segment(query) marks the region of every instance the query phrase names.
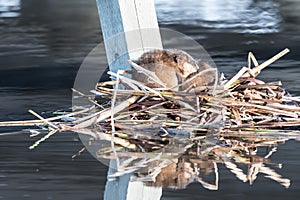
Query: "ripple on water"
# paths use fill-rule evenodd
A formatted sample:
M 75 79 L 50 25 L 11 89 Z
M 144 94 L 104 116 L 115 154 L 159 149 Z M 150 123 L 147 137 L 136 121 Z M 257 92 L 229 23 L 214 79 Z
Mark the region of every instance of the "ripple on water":
M 165 0 L 156 0 L 156 8 L 159 21 L 165 24 L 180 24 L 200 26 L 206 28 L 222 31 L 241 33 L 262 34 L 279 32 L 280 30 L 279 26 L 282 19 L 279 10 L 280 4 L 270 0 L 266 1 L 261 1 L 247 0 L 243 1 L 235 0 L 226 0 L 222 1 L 216 0 L 204 0 L 198 1 L 190 0 L 184 1 L 175 0 L 171 1 Z
M 19 11 L 21 7 L 21 0 L 0 0 L 0 17 L 6 18 L 19 17 L 20 15 Z

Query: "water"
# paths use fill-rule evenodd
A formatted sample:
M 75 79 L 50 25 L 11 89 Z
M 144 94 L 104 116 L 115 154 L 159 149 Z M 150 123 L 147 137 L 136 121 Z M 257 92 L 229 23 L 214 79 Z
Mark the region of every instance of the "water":
M 45 111 L 70 108 L 71 104 L 71 88 L 80 65 L 87 54 L 101 41 L 101 37 L 96 6 L 94 0 L 43 0 L 12 0 L 8 1 L 0 0 L 0 114 L 0 121 L 13 120 L 34 119 L 26 110 L 32 109 L 39 113 Z M 295 0 L 273 0 L 261 1 L 257 0 L 237 1 L 176 1 L 156 0 L 156 7 L 160 26 L 180 31 L 198 41 L 210 54 L 221 71 L 229 76 L 235 74 L 246 62 L 248 50 L 254 52 L 260 62 L 267 59 L 286 47 L 291 48 L 291 53 L 265 70 L 259 78 L 268 81 L 282 80 L 285 88 L 295 95 L 300 95 L 300 75 L 299 71 L 300 61 L 299 41 L 300 3 Z M 37 138 L 31 138 L 25 133 L 0 136 L 0 199 L 103 199 L 107 172 L 107 167 L 96 160 L 86 151 L 72 161 L 71 156 L 81 148 L 82 144 L 77 135 L 72 133 L 58 134 L 51 138 L 34 150 L 27 149 Z M 283 163 L 283 168 L 275 170 L 284 177 L 291 179 L 291 186 L 287 189 L 274 181 L 259 175 L 253 185 L 239 181 L 224 165 L 219 165 L 220 182 L 218 191 L 211 191 L 204 188 L 198 183 L 191 183 L 183 190 L 163 189 L 161 199 L 269 199 L 298 199 L 300 194 L 299 163 L 299 143 L 292 140 L 278 146 L 278 151 L 272 157 L 272 162 Z M 20 129 L 0 129 L 3 131 L 17 131 Z
M 184 2 L 180 1 L 172 1 L 162 0 L 157 3 L 158 17 L 163 24 L 171 24 L 178 23 L 186 25 L 199 26 L 199 24 L 203 28 L 220 30 L 218 31 L 223 32 L 246 33 L 260 34 L 271 33 L 276 33 L 280 31 L 281 16 L 279 12 L 279 8 L 280 4 L 273 1 L 263 1 L 253 2 L 252 0 L 248 0 L 241 2 L 237 0 L 225 1 L 210 0 L 198 1 L 189 0 Z

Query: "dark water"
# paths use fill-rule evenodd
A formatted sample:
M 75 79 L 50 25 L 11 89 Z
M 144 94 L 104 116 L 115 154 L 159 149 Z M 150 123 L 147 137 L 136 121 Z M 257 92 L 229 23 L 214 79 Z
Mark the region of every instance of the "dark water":
M 71 88 L 81 63 L 87 55 L 101 40 L 101 36 L 95 0 L 0 0 L 0 121 L 13 120 L 34 119 L 26 110 L 31 109 L 39 112 L 71 108 Z M 235 0 L 226 1 L 208 0 L 197 1 L 193 0 L 179 1 L 157 0 L 156 7 L 160 26 L 179 31 L 198 41 L 210 54 L 221 71 L 231 76 L 242 66 L 246 64 L 248 51 L 254 52 L 259 61 L 264 61 L 287 46 L 292 52 L 266 69 L 259 78 L 268 81 L 281 80 L 286 88 L 294 95 L 300 95 L 300 25 L 300 2 L 295 0 L 268 0 L 264 1 L 254 0 L 239 1 Z M 103 199 L 107 168 L 86 152 L 72 161 L 71 156 L 83 146 L 79 137 L 74 133 L 57 134 L 34 150 L 27 149 L 37 138 L 32 138 L 26 133 L 12 135 L 0 136 L 0 199 Z M 260 175 L 252 186 L 241 182 L 224 166 L 219 167 L 220 176 L 219 191 L 210 191 L 205 189 L 198 183 L 191 184 L 182 190 L 165 189 L 162 193 L 162 199 L 290 199 L 300 199 L 300 179 L 299 142 L 289 141 L 278 147 L 278 151 L 272 157 L 272 161 L 284 164 L 279 173 L 291 180 L 291 185 L 287 190 L 279 184 Z M 1 132 L 18 130 L 16 129 L 1 129 Z

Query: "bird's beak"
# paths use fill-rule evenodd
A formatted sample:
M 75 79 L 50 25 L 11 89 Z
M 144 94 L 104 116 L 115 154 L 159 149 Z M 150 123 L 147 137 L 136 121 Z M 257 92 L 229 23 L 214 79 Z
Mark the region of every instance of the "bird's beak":
M 186 61 L 183 65 L 183 77 L 185 78 L 192 73 L 197 72 L 197 66 L 195 66 L 187 62 Z

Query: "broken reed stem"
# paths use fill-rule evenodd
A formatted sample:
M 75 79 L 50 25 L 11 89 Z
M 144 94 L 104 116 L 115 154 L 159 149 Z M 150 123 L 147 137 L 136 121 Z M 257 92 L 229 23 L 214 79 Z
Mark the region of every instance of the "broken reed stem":
M 42 120 L 30 120 L 26 121 L 26 120 L 24 121 L 12 121 L 0 122 L 0 127 L 16 126 L 31 126 L 44 124 L 44 121 Z
M 253 63 L 255 68 L 256 67 L 259 65 L 259 64 L 254 55 L 252 52 L 249 52 L 248 57 L 248 68 L 251 69 L 251 60 Z
M 252 69 L 251 68 L 251 74 L 249 73 L 249 72 L 244 75 L 243 77 L 251 77 L 251 75 L 252 73 L 253 74 L 255 78 L 263 69 L 279 59 L 291 51 L 287 48 L 283 50 L 274 56 L 263 63 Z
M 14 121 L 0 122 L 0 127 L 15 126 L 32 126 L 44 124 L 46 122 L 43 120 L 30 120 L 26 121 L 26 120 L 24 121 Z M 47 118 L 47 120 L 48 122 L 58 120 L 64 118 L 78 115 L 89 111 L 93 109 L 95 107 L 91 107 L 86 109 L 74 112 L 72 112 L 68 114 L 58 116 L 54 117 Z
M 135 85 L 139 87 L 141 87 L 144 92 L 145 95 L 145 91 L 149 91 L 157 95 L 163 99 L 165 98 L 157 91 L 149 87 L 144 85 L 143 83 L 130 79 L 126 77 L 122 76 L 119 75 L 120 80 L 123 82 L 129 84 L 127 83 L 131 84 L 133 83 Z M 116 73 L 109 71 L 108 74 L 116 77 L 117 75 Z
M 229 98 L 222 98 L 214 97 L 206 95 L 199 94 L 198 96 L 201 98 L 208 99 L 206 100 L 211 100 L 222 103 L 223 104 L 230 107 L 242 107 L 257 108 L 261 111 L 269 112 L 272 114 L 279 114 L 295 118 L 299 118 L 298 117 L 297 113 L 287 111 L 269 107 L 267 106 L 259 105 L 251 103 L 245 102 L 241 102 L 237 100 Z
M 249 68 L 244 67 L 232 78 L 224 85 L 224 90 L 227 90 L 232 87 L 235 82 L 238 81 L 239 78 L 244 77 L 254 77 L 258 76 L 263 69 L 279 59 L 291 51 L 287 48 L 282 51 L 274 56 L 263 63 L 259 65 L 254 55 L 250 52 L 248 56 L 248 67 L 251 66 L 250 58 L 253 62 L 255 67 L 251 69 Z
M 32 110 L 27 111 L 43 121 L 50 126 L 56 130 L 59 130 L 59 128 L 51 122 L 39 115 L 35 112 Z
M 213 87 L 212 94 L 213 96 L 216 95 L 217 91 L 216 91 L 219 81 L 218 70 L 219 69 L 215 68 L 215 79 Z
M 150 78 L 150 79 L 164 88 L 167 88 L 165 84 L 157 77 L 155 73 L 146 69 L 142 67 L 130 60 L 128 60 L 128 63 L 138 72 L 144 74 Z
M 115 147 L 114 143 L 115 133 L 115 131 L 114 116 L 115 112 L 114 110 L 115 106 L 117 93 L 119 85 L 120 77 L 120 73 L 118 70 L 116 79 L 117 78 L 115 87 L 111 104 L 111 116 L 110 120 L 111 126 L 111 132 L 112 136 L 111 141 L 111 145 L 113 152 L 115 156 L 116 162 L 116 167 L 118 171 L 120 164 L 120 163 Z
M 34 144 L 29 147 L 30 150 L 33 149 L 39 145 L 39 144 L 47 139 L 58 131 L 59 130 L 54 129 L 52 130 L 46 135 L 39 140 L 34 143 Z
M 115 106 L 114 111 L 115 114 L 123 110 L 128 107 L 132 104 L 136 102 L 136 100 L 140 97 L 136 96 L 133 96 L 131 97 L 119 104 Z M 97 123 L 103 121 L 103 120 L 108 118 L 110 117 L 112 112 L 111 109 L 105 111 L 99 115 L 96 121 Z
M 106 109 L 104 107 L 96 102 L 94 98 L 89 97 L 89 96 L 84 94 L 77 90 L 73 88 L 72 87 L 72 91 L 78 94 L 83 97 L 87 98 L 89 101 L 97 106 L 102 109 Z
M 228 90 L 231 86 L 232 87 L 233 84 L 248 71 L 248 68 L 244 67 L 236 74 L 236 75 L 227 82 L 226 83 L 224 86 L 224 90 Z

